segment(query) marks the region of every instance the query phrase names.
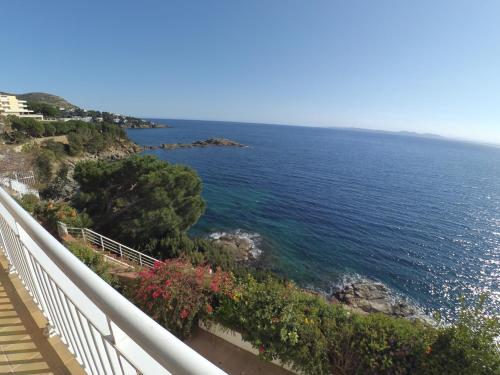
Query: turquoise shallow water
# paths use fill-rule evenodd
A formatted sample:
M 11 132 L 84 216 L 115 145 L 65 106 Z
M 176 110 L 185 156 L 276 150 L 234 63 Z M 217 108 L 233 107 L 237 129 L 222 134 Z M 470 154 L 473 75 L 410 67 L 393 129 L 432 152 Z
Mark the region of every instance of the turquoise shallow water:
M 197 170 L 204 182 L 204 194 L 209 208 L 192 231 L 199 234 L 240 229 L 261 234 L 262 261 L 266 266 L 306 286 L 311 286 L 325 290 L 349 277 L 363 277 L 381 281 L 397 293 L 407 297 L 428 311 L 439 310 L 446 316 L 454 316 L 459 295 L 470 297 L 486 291 L 492 295 L 491 312 L 500 312 L 500 148 L 445 140 L 351 130 L 180 120 L 158 120 L 173 125 L 170 129 L 128 130 L 130 138 L 140 144 L 155 145 L 162 143 L 186 142 L 213 137 L 225 137 L 247 144 L 248 148 L 213 148 L 150 151 L 165 160 L 189 165 Z

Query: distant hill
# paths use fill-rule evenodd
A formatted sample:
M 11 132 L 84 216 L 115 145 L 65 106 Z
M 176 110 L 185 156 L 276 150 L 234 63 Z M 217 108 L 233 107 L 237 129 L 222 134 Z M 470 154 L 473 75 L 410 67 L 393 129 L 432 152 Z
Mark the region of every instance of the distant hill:
M 18 94 L 17 97 L 24 100 L 35 102 L 40 102 L 52 105 L 58 108 L 73 109 L 79 108 L 78 107 L 69 102 L 65 99 L 61 97 L 52 94 L 35 92 L 35 93 Z
M 30 101 L 35 102 L 39 102 L 51 105 L 58 108 L 73 109 L 79 108 L 63 98 L 52 94 L 37 92 L 32 93 L 18 94 L 9 94 L 14 95 L 18 98 L 22 100 Z

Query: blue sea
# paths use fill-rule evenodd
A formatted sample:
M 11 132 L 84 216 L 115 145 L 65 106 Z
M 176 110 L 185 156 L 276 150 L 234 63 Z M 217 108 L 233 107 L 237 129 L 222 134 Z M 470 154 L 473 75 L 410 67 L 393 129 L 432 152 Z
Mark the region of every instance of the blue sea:
M 155 120 L 173 126 L 165 129 L 129 129 L 128 134 L 131 139 L 142 145 L 158 145 L 162 143 L 184 143 L 215 137 L 224 137 L 246 144 L 247 148 L 202 148 L 147 151 L 169 162 L 189 165 L 198 172 L 204 183 L 204 195 L 208 209 L 193 229 L 193 234 L 204 235 L 221 231 L 231 232 L 239 230 L 260 235 L 259 247 L 263 250 L 260 261 L 266 267 L 307 287 L 326 291 L 348 279 L 363 278 L 383 282 L 397 295 L 405 297 L 428 313 L 439 311 L 446 317 L 454 317 L 462 295 L 468 303 L 483 292 L 489 292 L 491 313 L 500 313 L 500 148 L 478 144 L 397 134 L 342 129 L 183 120 Z

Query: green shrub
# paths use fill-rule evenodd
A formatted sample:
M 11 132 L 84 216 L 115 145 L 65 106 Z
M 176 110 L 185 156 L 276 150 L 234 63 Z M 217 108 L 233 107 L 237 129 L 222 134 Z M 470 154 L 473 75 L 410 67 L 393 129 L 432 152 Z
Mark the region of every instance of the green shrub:
M 40 203 L 40 200 L 36 195 L 32 194 L 24 194 L 19 200 L 20 205 L 28 212 L 33 215 L 34 214 L 36 209 Z
M 69 155 L 74 156 L 78 156 L 82 154 L 84 150 L 84 142 L 82 136 L 76 133 L 72 133 L 68 134 Z
M 207 264 L 214 268 L 220 267 L 225 271 L 233 270 L 235 263 L 234 256 L 228 248 L 214 243 L 210 240 L 196 237 L 192 239 L 185 232 L 178 235 L 161 239 L 151 239 L 148 243 L 142 250 L 157 257 L 164 258 L 169 258 L 184 257 L 190 260 L 195 265 L 203 265 Z
M 442 327 L 438 330 L 437 337 L 430 347 L 429 354 L 421 373 L 427 375 L 445 375 L 449 374 L 476 375 L 500 375 L 500 320 L 498 316 L 488 316 L 485 311 L 486 296 L 481 296 L 475 307 L 469 308 L 463 305 L 457 321 L 452 325 Z
M 247 275 L 239 278 L 232 297 L 221 297 L 213 318 L 225 326 L 241 333 L 244 339 L 258 349 L 262 357 L 269 360 L 278 358 L 306 374 L 387 375 L 419 374 L 426 375 L 463 375 L 500 375 L 500 349 L 497 341 L 500 336 L 500 325 L 498 317 L 487 317 L 484 312 L 484 300 L 475 309 L 464 309 L 456 323 L 439 329 L 420 321 L 412 321 L 380 314 L 361 315 L 348 310 L 342 305 L 330 304 L 323 298 L 300 289 L 289 283 L 280 281 L 270 276 L 257 282 L 253 276 Z
M 52 141 L 54 140 L 48 140 L 44 142 L 43 141 L 42 146 L 44 149 L 52 151 L 57 159 L 59 159 L 66 155 L 66 151 L 65 146 L 63 143 Z
M 331 305 L 314 295 L 303 291 L 289 283 L 285 284 L 273 278 L 269 278 L 264 282 L 257 282 L 252 276 L 248 275 L 240 280 L 232 298 L 221 298 L 219 307 L 215 311 L 215 319 L 225 326 L 241 333 L 243 338 L 259 350 L 260 355 L 267 360 L 279 358 L 282 362 L 290 364 L 295 368 L 307 374 L 330 374 L 329 351 L 329 339 L 322 330 L 324 313 L 329 312 L 328 319 L 331 324 L 335 324 L 337 319 L 345 322 L 347 313 L 343 308 Z
M 98 253 L 86 244 L 82 242 L 74 241 L 65 241 L 65 246 L 78 258 L 88 267 L 108 283 L 113 286 L 117 285 L 117 280 L 109 271 L 109 265 L 102 254 Z
M 56 129 L 54 125 L 50 123 L 46 123 L 44 124 L 45 130 L 45 136 L 52 136 L 56 134 Z
M 39 180 L 43 183 L 48 183 L 52 178 L 53 174 L 54 164 L 57 159 L 53 151 L 37 148 L 37 151 L 34 152 L 36 156 L 34 160 L 34 164 L 37 175 Z
M 433 328 L 418 322 L 414 322 L 401 318 L 390 317 L 382 314 L 370 314 L 365 316 L 353 313 L 341 324 L 326 331 L 329 338 L 330 349 L 329 354 L 332 370 L 345 374 L 415 374 L 420 369 L 426 352 L 430 345 L 433 334 Z M 327 320 L 326 325 L 331 324 Z

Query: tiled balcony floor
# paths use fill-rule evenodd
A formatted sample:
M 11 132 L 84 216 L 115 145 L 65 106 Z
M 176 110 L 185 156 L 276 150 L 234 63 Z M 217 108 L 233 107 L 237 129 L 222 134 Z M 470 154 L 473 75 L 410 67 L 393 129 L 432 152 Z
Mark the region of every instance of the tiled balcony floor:
M 58 337 L 48 338 L 44 335 L 45 319 L 22 285 L 19 279 L 8 274 L 5 258 L 1 255 L 0 260 L 0 374 L 23 374 L 27 375 L 34 374 L 84 374 L 83 370 Z

